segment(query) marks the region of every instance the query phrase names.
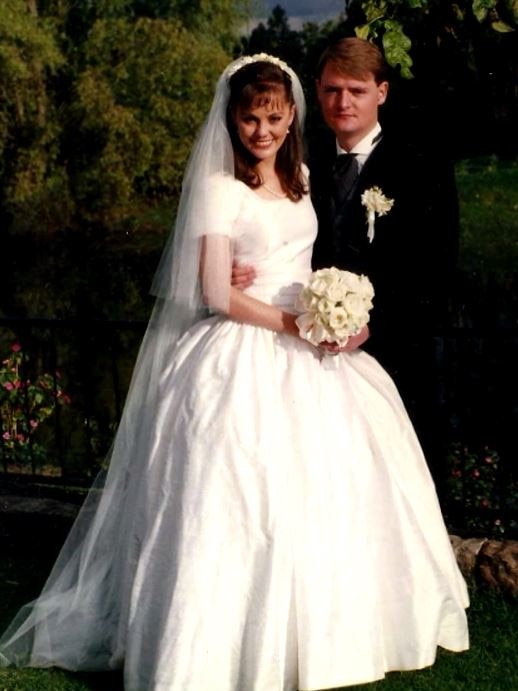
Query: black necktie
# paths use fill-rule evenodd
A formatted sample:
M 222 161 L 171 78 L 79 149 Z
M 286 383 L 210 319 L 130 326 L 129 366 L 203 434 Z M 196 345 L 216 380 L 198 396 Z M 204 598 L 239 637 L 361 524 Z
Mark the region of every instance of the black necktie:
M 341 207 L 347 198 L 355 182 L 359 172 L 358 162 L 355 154 L 341 154 L 337 157 L 333 166 L 332 181 L 332 193 L 336 208 Z

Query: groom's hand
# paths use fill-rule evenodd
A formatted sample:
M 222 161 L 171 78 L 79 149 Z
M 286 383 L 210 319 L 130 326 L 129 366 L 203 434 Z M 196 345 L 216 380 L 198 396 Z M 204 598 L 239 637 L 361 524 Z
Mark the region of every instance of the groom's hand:
M 365 343 L 368 339 L 370 334 L 368 326 L 366 324 L 358 334 L 350 337 L 344 346 L 340 346 L 335 343 L 323 342 L 318 346 L 330 353 L 351 352 L 355 350 Z
M 251 265 L 239 265 L 233 262 L 232 266 L 231 281 L 231 285 L 239 290 L 243 290 L 252 285 L 256 277 L 255 268 Z

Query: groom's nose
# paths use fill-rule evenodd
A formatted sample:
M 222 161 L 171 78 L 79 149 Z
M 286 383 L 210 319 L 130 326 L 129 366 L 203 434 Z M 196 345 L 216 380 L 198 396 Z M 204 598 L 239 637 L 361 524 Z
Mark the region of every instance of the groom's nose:
M 350 106 L 351 104 L 351 98 L 350 94 L 347 89 L 343 89 L 338 92 L 338 103 L 341 108 L 346 108 Z

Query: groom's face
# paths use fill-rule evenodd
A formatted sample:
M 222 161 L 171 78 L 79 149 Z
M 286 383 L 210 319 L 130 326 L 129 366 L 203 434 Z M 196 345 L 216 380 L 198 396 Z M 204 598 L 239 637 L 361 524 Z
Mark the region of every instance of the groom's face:
M 378 117 L 378 107 L 387 100 L 388 82 L 376 83 L 373 73 L 368 73 L 360 78 L 349 75 L 339 71 L 332 63 L 327 63 L 324 68 L 320 78 L 317 82 L 317 93 L 323 117 L 327 125 L 334 131 L 339 143 L 344 149 L 349 150 L 372 130 L 376 124 Z

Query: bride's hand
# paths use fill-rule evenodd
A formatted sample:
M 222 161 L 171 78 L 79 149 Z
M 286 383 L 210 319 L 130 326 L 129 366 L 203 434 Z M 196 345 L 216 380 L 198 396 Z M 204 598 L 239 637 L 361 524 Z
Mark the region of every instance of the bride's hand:
M 240 290 L 244 290 L 253 284 L 256 277 L 255 268 L 251 265 L 239 265 L 233 261 L 232 267 L 231 280 L 231 286 Z

